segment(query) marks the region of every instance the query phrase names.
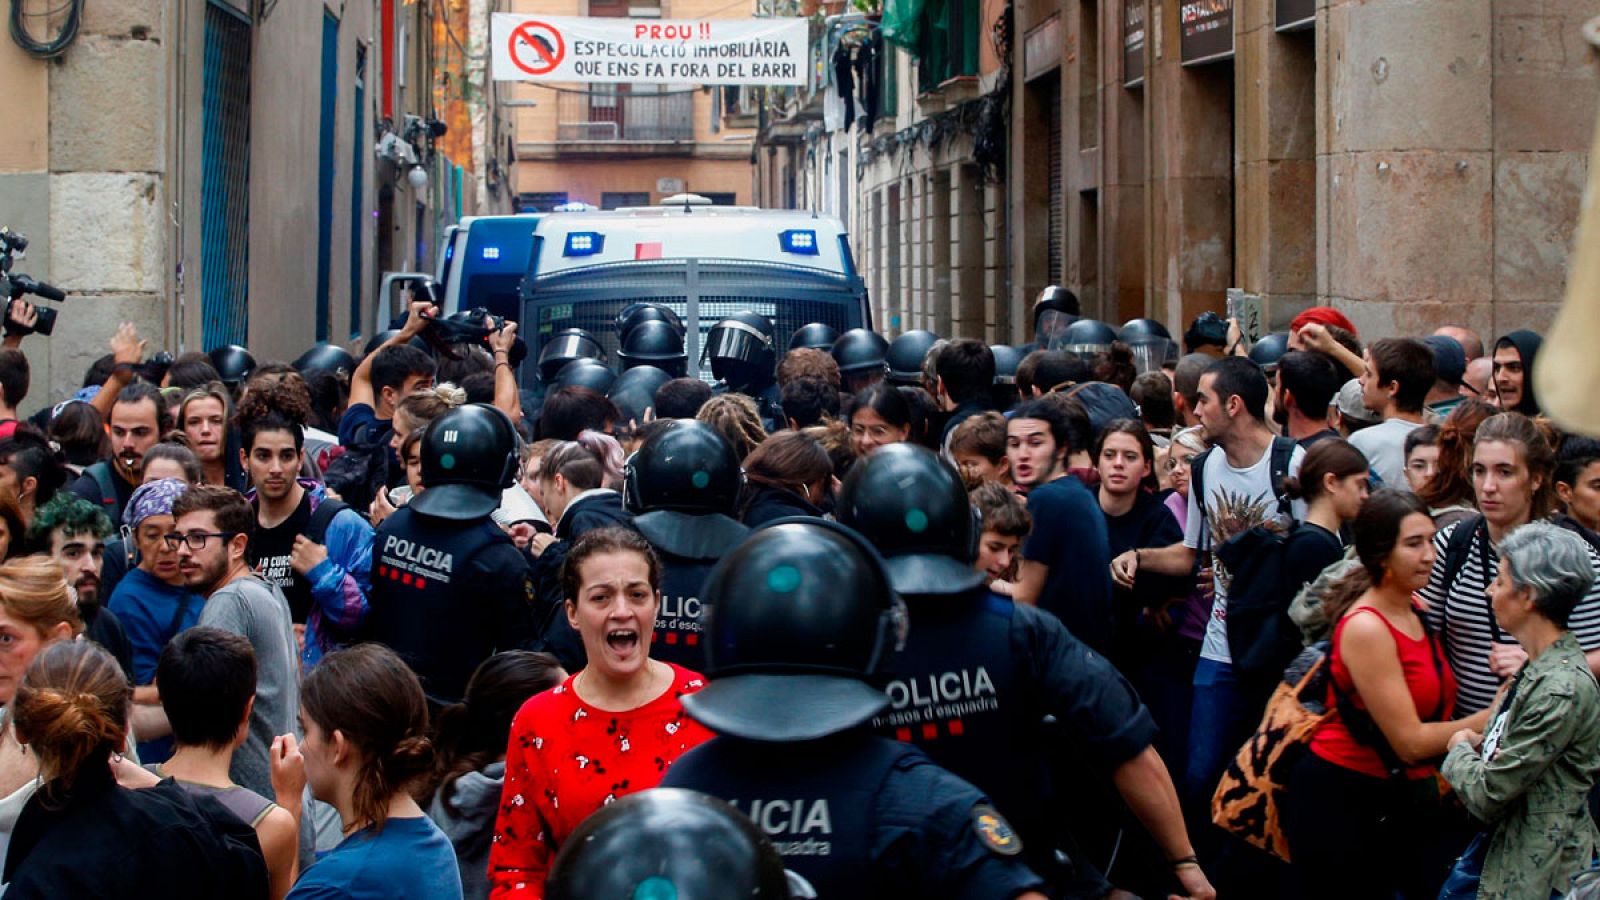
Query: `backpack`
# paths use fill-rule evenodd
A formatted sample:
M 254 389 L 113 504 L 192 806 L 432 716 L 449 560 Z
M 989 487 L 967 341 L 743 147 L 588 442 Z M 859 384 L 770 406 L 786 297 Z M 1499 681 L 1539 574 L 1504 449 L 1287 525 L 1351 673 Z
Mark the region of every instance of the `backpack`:
M 388 477 L 388 448 L 386 444 L 367 442 L 363 432 L 362 439 L 344 448 L 344 452 L 330 462 L 323 474 L 324 481 L 328 488 L 339 496 L 346 505 L 359 511 L 368 509 L 381 490 L 386 486 Z
M 1314 537 L 1296 526 L 1286 534 L 1264 526 L 1256 526 L 1231 538 L 1216 549 L 1215 554 L 1231 576 L 1227 599 L 1227 637 L 1233 669 L 1244 679 L 1254 680 L 1279 675 L 1303 646 L 1300 633 L 1287 614 L 1294 595 L 1285 584 L 1284 568 L 1290 544 L 1298 538 Z
M 1281 818 L 1281 808 L 1292 771 L 1305 755 L 1314 729 L 1333 714 L 1325 699 L 1331 682 L 1330 643 L 1325 641 L 1306 648 L 1288 666 L 1267 705 L 1263 719 L 1226 768 L 1213 795 L 1211 807 L 1212 821 L 1226 832 L 1286 862 L 1291 860 Z
M 337 498 L 329 497 L 324 497 L 312 513 L 306 528 L 305 536 L 314 543 L 326 546 L 326 534 L 334 518 L 341 512 L 350 507 Z

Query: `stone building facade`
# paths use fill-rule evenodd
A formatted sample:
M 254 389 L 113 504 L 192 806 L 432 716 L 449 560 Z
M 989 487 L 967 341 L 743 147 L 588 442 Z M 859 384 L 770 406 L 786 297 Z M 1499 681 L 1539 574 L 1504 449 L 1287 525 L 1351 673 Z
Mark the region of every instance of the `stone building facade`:
M 1600 9 L 1592 0 L 1016 0 L 1011 168 L 1013 250 L 1013 309 L 1023 310 L 1036 289 L 1056 279 L 1080 292 L 1088 312 L 1116 322 L 1147 314 L 1176 327 L 1206 309 L 1221 310 L 1230 286 L 1262 296 L 1268 328 L 1282 327 L 1300 309 L 1319 302 L 1336 305 L 1368 334 L 1419 333 L 1450 321 L 1493 335 L 1518 327 L 1547 328 L 1564 291 L 1566 258 L 1585 181 L 1600 75 L 1579 27 Z M 1060 171 L 1038 170 L 1058 140 Z M 1060 253 L 1039 252 L 1058 239 Z
M 37 38 L 51 38 L 69 7 L 82 7 L 78 36 L 53 60 L 30 57 L 12 39 L 0 39 L 0 80 L 7 88 L 7 127 L 0 130 L 0 222 L 28 235 L 31 249 L 16 268 L 69 291 L 55 335 L 23 342 L 34 368 L 31 407 L 75 388 L 119 321 L 133 321 L 155 350 L 204 350 L 228 342 L 248 343 L 259 359 L 292 359 L 316 340 L 357 341 L 370 332 L 372 304 L 384 270 L 432 270 L 439 232 L 461 214 L 509 208 L 509 127 L 468 46 L 484 39 L 470 24 L 486 17 L 491 0 L 446 0 L 422 5 L 393 0 L 18 0 L 30 13 Z M 379 140 L 392 132 L 407 153 L 377 152 Z M 406 176 L 419 164 L 429 177 L 420 189 Z M 449 126 L 444 136 L 426 129 L 429 119 Z

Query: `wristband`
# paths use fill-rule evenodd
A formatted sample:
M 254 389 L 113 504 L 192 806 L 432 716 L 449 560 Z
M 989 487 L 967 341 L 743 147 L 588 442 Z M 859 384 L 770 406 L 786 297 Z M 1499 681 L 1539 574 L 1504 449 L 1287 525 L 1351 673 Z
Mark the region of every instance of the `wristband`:
M 1199 867 L 1198 856 L 1191 855 L 1172 860 L 1169 862 L 1174 869 L 1190 866 Z

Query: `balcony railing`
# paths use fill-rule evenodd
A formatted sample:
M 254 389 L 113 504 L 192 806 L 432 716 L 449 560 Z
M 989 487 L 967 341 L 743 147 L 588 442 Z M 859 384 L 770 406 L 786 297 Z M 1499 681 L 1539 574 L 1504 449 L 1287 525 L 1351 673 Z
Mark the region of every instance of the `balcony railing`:
M 668 94 L 634 93 L 622 86 L 614 92 L 560 93 L 558 103 L 558 141 L 584 143 L 661 142 L 693 141 L 694 137 L 693 111 L 693 94 L 682 91 Z

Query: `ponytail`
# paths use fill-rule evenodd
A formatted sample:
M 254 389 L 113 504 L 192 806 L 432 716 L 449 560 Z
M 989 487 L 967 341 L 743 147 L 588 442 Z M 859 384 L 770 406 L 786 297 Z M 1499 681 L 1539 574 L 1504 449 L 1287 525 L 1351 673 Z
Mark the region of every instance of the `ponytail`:
M 40 790 L 45 803 L 64 803 L 81 773 L 108 766 L 111 754 L 120 750 L 127 740 L 127 713 L 133 691 L 115 658 L 96 643 L 63 641 L 46 646 L 29 666 L 17 690 L 12 713 L 19 742 L 27 745 L 36 754 L 45 784 Z
M 379 644 L 363 644 L 330 654 L 307 675 L 301 687 L 301 709 L 326 735 L 338 731 L 360 753 L 360 767 L 352 795 L 357 821 L 381 830 L 387 818 L 390 801 L 433 771 L 435 754 L 428 732 L 427 701 L 417 677 L 393 651 Z

